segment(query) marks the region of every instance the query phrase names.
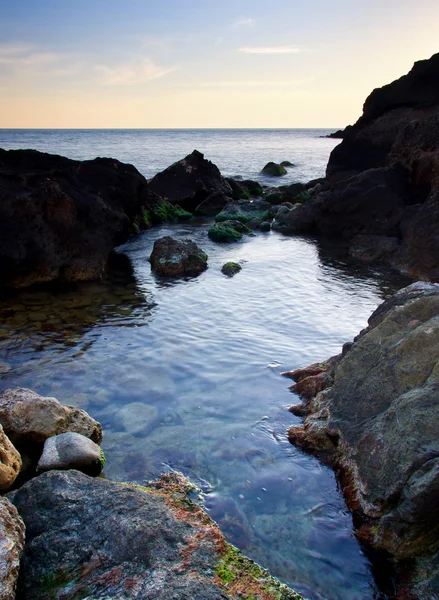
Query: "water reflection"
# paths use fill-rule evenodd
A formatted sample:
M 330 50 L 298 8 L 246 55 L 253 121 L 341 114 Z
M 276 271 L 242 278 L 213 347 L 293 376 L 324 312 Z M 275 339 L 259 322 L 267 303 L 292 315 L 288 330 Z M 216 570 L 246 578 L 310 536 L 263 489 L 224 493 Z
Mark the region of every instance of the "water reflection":
M 0 302 L 2 314 L 2 388 L 20 385 L 86 408 L 103 426 L 107 478 L 140 482 L 157 477 L 162 470 L 177 469 L 197 482 L 206 494 L 206 506 L 232 542 L 311 600 L 369 600 L 376 592 L 369 563 L 354 538 L 351 520 L 330 470 L 290 445 L 285 436 L 288 426 L 299 420 L 284 409 L 295 400 L 280 372 L 332 356 L 365 325 L 372 310 L 397 284 L 380 272 L 358 271 L 310 239 L 286 237 L 273 233 L 249 237 L 237 244 L 221 245 L 208 240 L 206 227 L 191 224 L 152 230 L 130 241 L 123 249 L 131 259 L 132 269 L 114 267 L 105 282 L 22 292 Z M 178 280 L 166 285 L 153 276 L 147 259 L 156 238 L 166 235 L 192 239 L 209 254 L 209 269 L 195 279 Z M 221 274 L 221 266 L 230 259 L 240 263 L 244 269 L 232 279 Z

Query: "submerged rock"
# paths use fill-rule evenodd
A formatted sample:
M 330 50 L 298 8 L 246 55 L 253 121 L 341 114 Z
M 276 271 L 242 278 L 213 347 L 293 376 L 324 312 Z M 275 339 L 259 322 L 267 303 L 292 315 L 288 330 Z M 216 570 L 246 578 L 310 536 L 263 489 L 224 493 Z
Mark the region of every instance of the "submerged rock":
M 307 416 L 302 427 L 293 427 L 289 433 L 290 441 L 310 450 L 330 452 L 340 477 L 344 494 L 358 526 L 357 536 L 375 549 L 387 552 L 401 565 L 409 559 L 413 562 L 412 585 L 421 584 L 415 597 L 424 600 L 439 596 L 439 558 L 435 553 L 439 540 L 439 515 L 437 508 L 439 471 L 439 284 L 416 283 L 402 290 L 384 302 L 370 317 L 368 326 L 332 365 L 332 372 L 325 382 L 326 389 L 317 394 L 322 387 L 308 385 L 320 375 L 312 371 L 304 380 L 297 379 L 298 372 L 291 374 L 298 381 L 296 391 L 307 397 Z M 427 583 L 426 571 L 432 576 Z
M 3 194 L 0 209 L 0 287 L 22 287 L 53 280 L 75 281 L 101 278 L 110 252 L 115 246 L 125 242 L 132 229 L 132 222 L 142 205 L 147 202 L 148 190 L 146 179 L 133 167 L 113 159 L 101 158 L 85 161 L 77 161 L 32 150 L 0 150 L 0 186 Z
M 20 565 L 20 559 L 23 551 L 25 539 L 25 526 L 15 506 L 6 498 L 0 496 L 0 596 L 1 600 L 14 600 L 16 596 L 16 588 Z
M 157 600 L 184 599 L 205 600 L 238 599 L 244 593 L 256 599 L 301 600 L 300 596 L 270 577 L 268 573 L 241 555 L 237 549 L 227 544 L 217 526 L 201 508 L 186 496 L 194 488 L 181 475 L 174 473 L 162 476 L 159 482 L 150 484 L 146 488 L 91 478 L 76 471 L 51 471 L 33 479 L 10 496 L 26 523 L 27 535 L 18 586 L 18 597 L 34 600 L 46 600 L 49 595 L 72 600 L 79 597 L 134 599 L 153 598 Z
M 201 152 L 194 150 L 191 154 L 154 176 L 149 182 L 149 187 L 151 191 L 173 204 L 178 204 L 184 209 L 192 212 L 212 194 L 218 192 L 232 198 L 232 190 L 228 182 L 222 176 L 219 170 L 211 161 L 207 160 Z
M 117 416 L 126 431 L 134 435 L 138 435 L 142 436 L 147 434 L 160 423 L 160 416 L 157 407 L 140 402 L 133 402 L 124 406 L 119 412 Z
M 221 270 L 223 274 L 229 276 L 227 277 L 232 277 L 240 271 L 242 270 L 242 268 L 238 263 L 232 262 L 228 262 L 223 265 Z
M 160 276 L 169 277 L 195 276 L 207 269 L 207 254 L 203 251 L 191 240 L 178 240 L 174 239 L 169 236 L 165 236 L 155 241 L 152 253 L 150 257 L 151 267 L 154 272 Z
M 41 472 L 58 469 L 76 469 L 90 476 L 96 476 L 101 473 L 105 460 L 102 451 L 98 445 L 88 438 L 78 433 L 68 432 L 47 439 L 44 445 L 42 454 L 37 465 L 37 471 Z
M 36 392 L 23 388 L 8 388 L 0 394 L 0 422 L 9 438 L 19 447 L 31 443 L 43 444 L 47 438 L 69 431 L 80 433 L 97 443 L 102 441 L 102 428 L 100 424 L 89 416 L 85 411 L 73 406 L 63 405 L 56 398 L 39 396 Z
M 280 162 L 280 166 L 285 167 L 291 167 L 296 166 L 293 163 L 287 160 Z
M 263 168 L 261 172 L 261 174 L 271 176 L 281 176 L 287 174 L 285 167 L 280 164 L 279 164 L 272 162 L 268 162 Z

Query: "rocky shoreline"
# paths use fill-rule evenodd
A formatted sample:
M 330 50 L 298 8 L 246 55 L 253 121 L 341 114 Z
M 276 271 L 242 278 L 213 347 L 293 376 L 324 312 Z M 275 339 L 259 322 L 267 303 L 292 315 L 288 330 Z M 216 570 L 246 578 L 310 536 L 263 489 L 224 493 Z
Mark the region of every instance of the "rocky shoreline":
M 204 216 L 215 218 L 207 235 L 217 243 L 232 243 L 259 230 L 332 237 L 343 241 L 353 259 L 368 263 L 385 263 L 399 271 L 429 283 L 417 283 L 399 292 L 373 312 L 368 326 L 338 357 L 285 374 L 296 381 L 291 390 L 306 400 L 291 411 L 306 418 L 302 426 L 290 428 L 289 441 L 333 464 L 362 542 L 394 561 L 400 571 L 395 596 L 398 600 L 439 598 L 438 443 L 439 361 L 439 243 L 439 54 L 417 64 L 408 75 L 374 92 L 366 100 L 363 116 L 340 135 L 342 142 L 331 154 L 325 179 L 263 189 L 257 182 L 228 180 L 197 150 L 148 181 L 133 167 L 112 159 L 77 161 L 29 150 L 0 151 L 0 288 L 10 289 L 57 281 L 82 281 L 102 278 L 114 247 L 153 225 Z M 4 391 L 0 398 L 1 449 L 0 489 L 11 490 L 2 500 L 4 574 L 1 598 L 13 598 L 20 554 L 25 550 L 16 598 L 78 597 L 157 598 L 301 598 L 227 545 L 217 527 L 189 496 L 193 488 L 180 474 L 170 474 L 144 488 L 113 483 L 76 472 L 100 473 L 104 460 L 97 448 L 103 434 L 100 425 L 80 410 L 22 389 Z M 168 237 L 157 241 L 149 262 L 158 277 L 195 277 L 208 267 L 208 256 L 190 240 L 181 243 Z M 62 435 L 82 436 L 86 442 L 70 437 L 63 442 Z M 235 265 L 225 275 L 237 273 L 241 265 Z

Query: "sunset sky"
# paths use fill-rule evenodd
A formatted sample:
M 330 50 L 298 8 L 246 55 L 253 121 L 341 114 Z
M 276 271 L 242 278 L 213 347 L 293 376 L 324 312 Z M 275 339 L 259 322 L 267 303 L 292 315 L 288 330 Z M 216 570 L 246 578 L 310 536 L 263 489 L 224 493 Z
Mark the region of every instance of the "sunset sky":
M 0 0 L 0 128 L 114 128 L 277 127 L 342 127 L 355 121 L 361 113 L 363 102 L 372 89 L 388 83 L 407 72 L 414 62 L 439 52 L 439 0 L 244 0 L 125 0 Z

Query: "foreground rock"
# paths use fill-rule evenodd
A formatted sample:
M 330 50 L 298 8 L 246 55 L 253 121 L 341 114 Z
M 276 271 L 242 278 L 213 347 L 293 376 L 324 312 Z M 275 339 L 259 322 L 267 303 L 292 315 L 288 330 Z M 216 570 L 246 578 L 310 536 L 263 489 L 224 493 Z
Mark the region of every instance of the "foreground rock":
M 146 488 L 90 478 L 76 471 L 52 471 L 32 480 L 10 496 L 26 523 L 26 546 L 19 578 L 17 598 L 32 600 L 45 600 L 49 597 L 61 597 L 67 600 L 81 597 L 98 598 L 177 600 L 187 599 L 204 600 L 238 599 L 244 597 L 258 599 L 300 600 L 300 596 L 279 583 L 225 542 L 217 526 L 200 507 L 190 501 L 187 495 L 192 488 L 181 475 L 172 473 Z
M 85 411 L 76 407 L 61 404 L 56 398 L 39 396 L 36 392 L 23 388 L 10 388 L 0 393 L 0 422 L 9 438 L 19 448 L 28 444 L 43 444 L 47 438 L 69 431 L 80 433 L 99 444 L 102 439 L 102 428 L 100 424 L 89 416 Z
M 32 284 L 54 280 L 72 281 L 98 279 L 102 276 L 110 250 L 125 241 L 132 230 L 132 221 L 143 205 L 148 203 L 148 189 L 146 179 L 133 167 L 113 159 L 99 158 L 88 161 L 75 161 L 63 157 L 30 150 L 15 150 L 5 151 L 0 148 L 0 188 L 1 192 L 0 219 L 0 287 L 24 287 Z
M 0 600 L 14 600 L 16 596 L 16 588 L 20 565 L 20 559 L 23 551 L 25 538 L 25 526 L 16 508 L 5 498 L 0 498 Z
M 222 176 L 217 167 L 211 162 L 204 158 L 203 154 L 195 150 L 191 154 L 154 176 L 148 183 L 151 191 L 173 204 L 178 204 L 184 209 L 194 213 L 200 205 L 199 213 L 205 214 L 202 208 L 203 203 L 212 193 L 219 193 L 232 199 L 232 190 L 228 182 Z
M 96 476 L 100 474 L 103 468 L 105 460 L 103 452 L 98 445 L 88 438 L 80 434 L 72 432 L 57 435 L 47 439 L 44 445 L 42 454 L 37 465 L 37 472 L 41 472 L 52 470 L 76 469 L 90 476 Z
M 155 241 L 152 253 L 150 257 L 151 267 L 156 274 L 161 276 L 168 277 L 197 276 L 207 268 L 207 254 L 203 251 L 191 240 L 175 240 L 168 235 Z
M 0 490 L 8 489 L 14 482 L 20 472 L 22 465 L 21 456 L 4 431 L 2 426 L 0 423 Z
M 402 290 L 382 304 L 371 316 L 368 327 L 350 344 L 345 346 L 343 354 L 326 364 L 287 374 L 297 381 L 294 390 L 306 399 L 305 409 L 308 415 L 302 426 L 290 428 L 289 440 L 309 450 L 330 455 L 339 474 L 346 499 L 358 527 L 357 536 L 373 548 L 389 553 L 406 573 L 410 567 L 413 597 L 426 600 L 439 596 L 439 514 L 438 510 L 439 466 L 439 284 L 416 283 Z

